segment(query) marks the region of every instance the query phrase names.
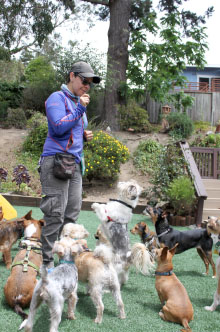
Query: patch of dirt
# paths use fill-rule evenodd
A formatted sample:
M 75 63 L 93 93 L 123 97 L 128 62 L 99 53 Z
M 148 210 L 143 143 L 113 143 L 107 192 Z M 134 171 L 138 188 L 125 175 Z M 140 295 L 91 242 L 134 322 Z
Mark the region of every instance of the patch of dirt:
M 128 181 L 131 179 L 135 180 L 145 189 L 149 187 L 149 180 L 148 176 L 144 175 L 138 170 L 134 166 L 131 157 L 129 161 L 121 165 L 120 173 L 118 179 L 116 183 L 112 184 L 107 183 L 103 182 L 95 182 L 91 184 L 85 183 L 83 188 L 85 197 L 84 198 L 85 201 L 94 201 L 105 202 L 109 200 L 109 198 L 117 198 L 117 183 L 119 181 Z M 17 129 L 13 128 L 11 129 L 0 129 L 0 166 L 7 169 L 15 166 L 15 150 L 19 148 L 27 134 L 27 130 L 21 129 Z M 169 139 L 167 135 L 159 133 L 148 134 L 144 134 L 127 132 L 112 132 L 111 135 L 115 138 L 119 140 L 125 145 L 127 146 L 131 154 L 136 150 L 140 142 L 148 138 L 153 138 L 159 142 L 165 144 Z M 139 203 L 143 204 L 147 203 L 144 198 L 141 198 Z

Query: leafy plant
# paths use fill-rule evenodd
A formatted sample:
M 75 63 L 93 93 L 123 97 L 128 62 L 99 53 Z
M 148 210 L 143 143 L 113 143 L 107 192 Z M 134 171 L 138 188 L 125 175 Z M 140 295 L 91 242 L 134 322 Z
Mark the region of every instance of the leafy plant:
M 25 114 L 24 110 L 21 108 L 12 109 L 14 108 L 8 108 L 7 122 L 12 126 L 19 129 L 22 129 L 26 127 L 27 120 Z
M 129 152 L 127 147 L 117 140 L 111 136 L 101 131 L 94 132 L 94 137 L 92 141 L 88 142 L 85 146 L 84 151 L 86 164 L 86 168 L 85 177 L 90 181 L 93 179 L 106 179 L 114 181 L 117 177 L 120 170 L 120 164 L 124 163 L 128 160 L 129 156 Z
M 162 145 L 160 144 L 156 141 L 152 139 L 147 139 L 149 140 L 142 141 L 138 146 L 136 150 L 133 155 L 134 159 L 133 158 L 134 165 L 138 168 L 144 173 L 150 173 L 153 167 L 153 163 L 156 159 L 162 148 Z
M 44 117 L 44 119 L 40 117 L 38 122 L 33 120 L 33 119 L 28 123 L 31 124 L 31 123 L 36 125 L 32 127 L 32 128 L 25 140 L 23 144 L 23 151 L 25 152 L 29 152 L 38 156 L 39 157 L 43 150 L 43 146 L 46 138 L 47 137 L 48 127 L 46 119 L 46 117 Z
M 134 100 L 130 100 L 128 104 L 126 105 L 119 106 L 119 110 L 120 118 L 119 122 L 122 130 L 126 130 L 130 128 L 134 129 L 135 132 L 146 132 L 148 133 L 152 131 L 152 127 L 149 121 L 148 120 L 148 116 L 147 111 L 139 106 Z
M 187 168 L 187 164 L 182 154 L 179 146 L 172 141 L 170 141 L 167 145 L 162 148 L 160 152 L 157 156 L 156 161 L 154 162 L 152 170 L 150 174 L 150 180 L 153 185 L 151 189 L 151 195 L 154 195 L 154 199 L 158 201 L 167 201 L 168 197 L 167 192 L 170 184 L 174 179 L 186 174 L 188 169 Z
M 192 141 L 190 145 L 192 146 L 205 147 L 209 147 L 220 148 L 220 135 L 218 134 L 211 133 L 211 134 L 204 136 L 205 135 L 200 135 L 198 136 Z
M 27 168 L 23 165 L 20 164 L 14 168 L 13 173 L 14 179 L 12 181 L 16 183 L 16 184 L 19 188 L 19 192 L 21 189 L 21 185 L 22 183 L 27 184 L 29 183 L 31 178 L 30 177 L 28 173 L 28 172 Z
M 192 134 L 194 129 L 193 122 L 190 118 L 186 113 L 175 112 L 171 112 L 167 117 L 167 120 L 169 124 L 170 129 L 169 130 L 169 135 L 174 137 L 176 139 L 184 139 L 190 137 Z
M 8 173 L 6 169 L 2 168 L 0 168 L 0 190 L 1 188 L 1 184 L 4 180 L 4 183 L 7 179 Z
M 195 190 L 193 184 L 191 180 L 187 175 L 184 175 L 174 179 L 170 184 L 168 188 L 167 195 L 170 203 L 173 207 L 175 211 L 178 215 L 185 215 L 190 214 L 190 213 L 194 206 L 196 198 L 195 194 Z

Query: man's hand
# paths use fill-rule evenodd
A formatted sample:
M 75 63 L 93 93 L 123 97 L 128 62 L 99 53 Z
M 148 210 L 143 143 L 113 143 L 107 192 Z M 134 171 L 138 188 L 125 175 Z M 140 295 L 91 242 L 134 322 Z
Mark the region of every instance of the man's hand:
M 90 96 L 87 94 L 83 94 L 80 98 L 80 104 L 85 107 L 89 104 L 90 100 Z
M 87 141 L 91 141 L 93 138 L 93 132 L 88 130 L 84 130 L 84 136 L 86 140 Z

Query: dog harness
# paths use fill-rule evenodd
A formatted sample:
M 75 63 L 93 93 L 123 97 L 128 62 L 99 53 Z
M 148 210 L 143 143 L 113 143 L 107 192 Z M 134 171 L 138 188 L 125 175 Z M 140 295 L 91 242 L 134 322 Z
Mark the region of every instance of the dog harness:
M 70 264 L 75 264 L 75 262 L 73 261 L 69 261 L 62 259 L 60 259 L 59 262 L 59 264 L 67 264 L 65 263 Z
M 164 272 L 155 271 L 155 275 L 164 276 L 170 276 L 174 273 L 173 272 L 171 269 L 170 271 Z
M 21 250 L 26 249 L 26 253 L 24 259 L 20 261 L 14 262 L 12 263 L 11 268 L 11 269 L 15 266 L 19 265 L 23 265 L 23 272 L 27 272 L 28 270 L 28 266 L 32 267 L 36 271 L 38 275 L 40 274 L 40 270 L 39 267 L 29 260 L 29 256 L 31 251 L 33 250 L 36 253 L 42 255 L 42 248 L 38 246 L 28 245 L 25 243 L 21 243 L 20 241 L 19 247 Z M 33 241 L 40 242 L 40 240 L 33 238 L 25 238 L 25 240 L 29 240 Z
M 170 232 L 170 229 L 167 229 L 167 230 L 156 236 L 158 237 L 158 238 Z

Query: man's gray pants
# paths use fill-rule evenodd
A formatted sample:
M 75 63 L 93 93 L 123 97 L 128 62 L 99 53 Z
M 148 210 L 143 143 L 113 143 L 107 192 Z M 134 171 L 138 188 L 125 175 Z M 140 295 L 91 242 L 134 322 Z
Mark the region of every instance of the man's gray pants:
M 40 177 L 42 188 L 42 198 L 40 207 L 44 215 L 45 224 L 42 229 L 41 239 L 42 245 L 43 263 L 49 267 L 53 265 L 53 257 L 52 250 L 54 243 L 57 239 L 63 227 L 67 223 L 72 222 L 74 223 L 77 219 L 81 209 L 82 199 L 82 177 L 80 164 L 76 164 L 76 169 L 72 179 L 62 180 L 54 177 L 53 172 L 54 156 L 48 156 L 43 158 L 41 164 Z

